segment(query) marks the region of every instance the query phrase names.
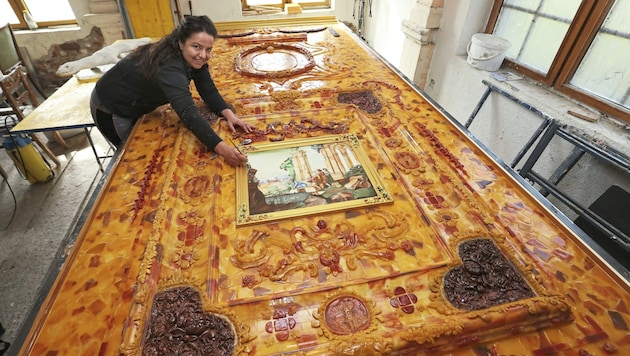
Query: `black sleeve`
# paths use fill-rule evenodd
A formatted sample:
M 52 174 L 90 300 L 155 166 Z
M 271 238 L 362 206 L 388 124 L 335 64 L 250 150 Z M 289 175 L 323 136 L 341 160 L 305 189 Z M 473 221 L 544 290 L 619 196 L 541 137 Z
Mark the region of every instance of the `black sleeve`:
M 208 66 L 205 65 L 198 70 L 193 70 L 192 74 L 192 78 L 195 84 L 195 86 L 201 97 L 213 112 L 214 112 L 221 117 L 221 111 L 229 107 L 219 92 L 209 72 Z
M 206 120 L 201 115 L 193 100 L 190 90 L 190 82 L 184 66 L 174 61 L 169 61 L 160 67 L 158 74 L 158 82 L 168 101 L 181 120 L 203 144 L 212 149 L 222 141 Z

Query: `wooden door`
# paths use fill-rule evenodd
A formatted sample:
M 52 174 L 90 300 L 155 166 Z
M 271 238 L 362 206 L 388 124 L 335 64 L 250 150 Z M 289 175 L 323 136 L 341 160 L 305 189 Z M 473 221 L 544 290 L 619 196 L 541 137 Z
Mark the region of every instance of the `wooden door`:
M 170 0 L 125 0 L 125 4 L 134 34 L 136 38 L 144 37 L 159 38 L 171 32 L 175 27 L 173 16 L 173 12 Z

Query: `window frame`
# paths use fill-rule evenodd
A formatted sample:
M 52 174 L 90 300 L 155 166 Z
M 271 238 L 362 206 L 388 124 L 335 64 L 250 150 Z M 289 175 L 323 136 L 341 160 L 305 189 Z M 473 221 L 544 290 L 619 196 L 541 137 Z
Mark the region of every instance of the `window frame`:
M 28 29 L 28 26 L 23 18 L 22 14 L 24 10 L 29 10 L 25 3 L 20 0 L 7 0 L 9 3 L 19 21 L 19 24 L 10 24 L 12 29 Z M 78 23 L 77 19 L 54 21 L 45 21 L 37 22 L 39 27 L 47 27 L 65 25 L 77 25 Z
M 299 4 L 303 10 L 307 10 L 317 8 L 330 8 L 331 4 L 331 0 L 323 0 L 315 2 L 302 3 L 298 0 L 281 0 L 281 4 L 276 4 L 256 5 L 254 6 L 274 7 L 279 9 L 283 11 L 286 4 L 295 3 Z M 242 6 L 242 11 L 253 9 L 252 6 L 248 5 L 246 0 L 241 0 Z
M 508 67 L 557 91 L 582 102 L 608 115 L 626 122 L 630 122 L 630 110 L 620 105 L 613 103 L 581 89 L 569 83 L 585 56 L 600 27 L 605 20 L 610 10 L 614 4 L 615 0 L 584 0 L 580 5 L 546 75 L 521 63 L 506 58 L 504 64 Z M 504 0 L 495 0 L 484 32 L 492 34 L 495 28 Z

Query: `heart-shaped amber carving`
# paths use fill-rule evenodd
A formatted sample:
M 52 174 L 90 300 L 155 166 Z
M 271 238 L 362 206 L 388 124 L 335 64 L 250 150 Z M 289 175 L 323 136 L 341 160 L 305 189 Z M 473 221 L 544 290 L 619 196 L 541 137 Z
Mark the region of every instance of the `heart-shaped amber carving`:
M 163 355 L 167 354 L 180 355 L 233 355 L 236 343 L 236 338 L 233 326 L 227 318 L 204 311 L 199 294 L 196 290 L 190 287 L 178 287 L 161 291 L 156 294 L 151 311 L 151 317 L 149 322 L 143 347 L 142 355 Z
M 534 293 L 518 270 L 501 252 L 490 239 L 473 239 L 459 243 L 458 251 L 462 264 L 448 271 L 444 276 L 443 289 L 446 298 L 458 309 L 471 310 L 479 310 L 502 304 L 533 297 Z

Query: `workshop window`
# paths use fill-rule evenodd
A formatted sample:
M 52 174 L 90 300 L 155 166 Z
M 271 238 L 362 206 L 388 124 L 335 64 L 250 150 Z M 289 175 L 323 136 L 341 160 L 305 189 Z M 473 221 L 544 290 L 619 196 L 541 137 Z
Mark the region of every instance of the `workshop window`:
M 303 10 L 322 8 L 330 8 L 330 0 L 242 0 L 242 7 L 244 11 L 249 11 L 261 13 L 268 12 L 279 12 L 283 11 L 286 4 L 293 3 L 299 4 Z
M 630 29 L 626 18 L 630 11 L 630 0 L 495 0 L 486 31 L 507 39 L 513 44 L 506 54 L 506 65 L 555 89 L 615 117 L 630 122 L 630 39 Z
M 24 11 L 28 11 L 31 15 L 39 27 L 46 27 L 62 25 L 78 24 L 68 0 L 0 0 L 0 23 L 10 23 L 12 28 L 19 29 L 27 29 L 28 27 L 23 15 Z

